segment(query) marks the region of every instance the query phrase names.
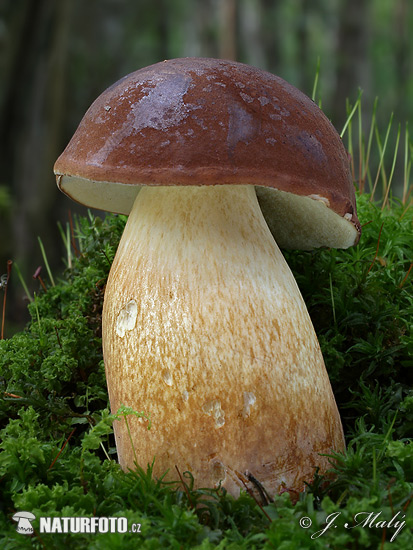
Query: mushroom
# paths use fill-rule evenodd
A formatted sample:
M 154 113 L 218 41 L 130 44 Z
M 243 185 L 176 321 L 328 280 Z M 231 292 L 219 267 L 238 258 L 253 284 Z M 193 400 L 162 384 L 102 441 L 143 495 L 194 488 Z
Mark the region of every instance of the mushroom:
M 17 532 L 21 534 L 25 534 L 29 535 L 34 533 L 34 529 L 30 523 L 35 519 L 35 515 L 30 512 L 24 511 L 17 512 L 11 517 L 14 521 L 18 522 L 16 529 Z
M 91 207 L 129 215 L 106 286 L 103 313 L 103 351 L 111 409 L 115 413 L 122 403 L 150 416 L 150 431 L 142 418 L 128 418 L 131 437 L 123 420 L 114 425 L 119 462 L 124 470 L 134 466 L 135 455 L 143 468 L 155 458 L 154 473 L 177 479 L 177 470 L 193 472 L 196 486 L 223 486 L 236 497 L 248 477 L 257 481 L 271 494 L 284 488 L 301 492 L 318 467 L 322 473 L 331 466 L 325 454 L 345 448 L 340 418 L 313 325 L 294 278 L 278 246 L 308 249 L 319 247 L 347 248 L 359 242 L 360 230 L 347 154 L 335 129 L 313 101 L 280 78 L 262 70 L 231 61 L 201 58 L 168 60 L 134 72 L 111 86 L 92 104 L 54 168 L 59 188 L 72 199 Z

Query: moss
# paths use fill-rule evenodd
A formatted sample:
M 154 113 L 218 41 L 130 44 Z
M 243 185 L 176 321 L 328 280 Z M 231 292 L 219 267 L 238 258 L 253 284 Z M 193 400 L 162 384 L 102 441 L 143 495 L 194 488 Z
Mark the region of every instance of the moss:
M 307 304 L 317 332 L 345 428 L 348 447 L 345 454 L 336 456 L 332 466 L 334 481 L 315 475 L 313 482 L 294 505 L 286 492 L 263 509 L 248 493 L 236 501 L 221 491 L 191 489 L 191 477 L 186 475 L 186 489 L 153 478 L 151 468 L 125 473 L 109 457 L 115 454 L 112 425 L 116 418 L 109 414 L 101 346 L 101 309 L 106 278 L 126 219 L 120 216 L 80 219 L 76 245 L 81 252 L 55 286 L 39 292 L 29 307 L 32 320 L 24 331 L 0 343 L 0 421 L 2 425 L 0 449 L 0 540 L 2 548 L 123 548 L 218 548 L 222 549 L 283 548 L 412 548 L 413 507 L 409 505 L 413 495 L 413 394 L 412 388 L 413 304 L 409 271 L 413 255 L 413 232 L 410 213 L 396 202 L 383 212 L 364 195 L 358 197 L 359 216 L 364 227 L 360 245 L 348 250 L 323 250 L 285 253 Z M 17 533 L 11 517 L 16 510 L 28 510 L 38 516 L 120 516 L 141 524 L 141 533 L 85 535 L 57 534 L 26 537 Z M 399 528 L 377 522 L 393 520 L 407 522 Z M 363 523 L 369 513 L 378 515 L 374 521 Z

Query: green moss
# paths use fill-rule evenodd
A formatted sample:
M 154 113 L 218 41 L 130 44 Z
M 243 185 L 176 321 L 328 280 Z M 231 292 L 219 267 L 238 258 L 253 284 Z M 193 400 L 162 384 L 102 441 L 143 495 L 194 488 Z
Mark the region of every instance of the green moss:
M 221 491 L 193 490 L 188 476 L 186 489 L 153 478 L 151 468 L 125 473 L 109 457 L 115 453 L 112 425 L 116 418 L 109 414 L 101 346 L 101 309 L 106 278 L 125 223 L 124 217 L 80 218 L 77 245 L 81 253 L 55 286 L 39 293 L 29 307 L 32 320 L 26 330 L 0 343 L 0 421 L 2 425 L 0 449 L 0 544 L 3 549 L 26 548 L 148 548 L 250 549 L 361 548 L 413 548 L 413 507 L 409 505 L 413 495 L 413 399 L 412 383 L 413 321 L 412 274 L 407 275 L 413 256 L 413 232 L 410 213 L 397 203 L 383 212 L 364 195 L 358 197 L 359 216 L 364 227 L 360 245 L 348 250 L 291 251 L 285 254 L 299 285 L 316 329 L 343 421 L 348 445 L 346 454 L 336 456 L 331 469 L 337 474 L 333 482 L 318 476 L 294 505 L 288 494 L 278 495 L 264 510 L 246 493 L 236 501 Z M 130 523 L 141 523 L 141 533 L 85 535 L 55 534 L 26 537 L 17 533 L 11 517 L 16 510 L 28 510 L 39 516 L 127 517 Z M 389 542 L 398 528 L 376 523 L 396 516 L 405 523 L 394 540 Z M 304 516 L 313 524 L 307 528 L 299 526 Z M 363 523 L 369 512 L 378 516 L 367 524 Z

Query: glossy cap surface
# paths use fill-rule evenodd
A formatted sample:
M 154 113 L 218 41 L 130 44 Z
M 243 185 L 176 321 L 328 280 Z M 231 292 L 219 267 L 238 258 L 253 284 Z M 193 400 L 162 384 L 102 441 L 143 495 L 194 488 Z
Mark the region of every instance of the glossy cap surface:
M 86 113 L 68 146 L 54 166 L 59 188 L 74 200 L 99 209 L 128 214 L 141 185 L 253 185 L 259 188 L 257 193 L 270 228 L 276 233 L 283 229 L 285 222 L 277 223 L 277 200 L 272 204 L 273 195 L 260 189 L 279 190 L 281 198 L 287 195 L 282 207 L 291 202 L 290 195 L 307 198 L 312 225 L 317 225 L 318 211 L 329 210 L 322 234 L 331 235 L 336 217 L 340 219 L 337 236 L 347 231 L 346 243 L 324 241 L 322 236 L 313 242 L 303 242 L 303 249 L 318 246 L 349 246 L 358 242 L 360 231 L 348 158 L 340 138 L 332 125 L 313 101 L 279 77 L 257 68 L 231 61 L 203 58 L 185 58 L 166 61 L 141 69 L 124 77 L 100 95 Z M 301 237 L 297 236 L 289 243 L 290 229 L 281 238 L 281 246 L 300 247 Z M 308 209 L 306 201 L 291 216 Z M 311 225 L 302 231 L 307 234 L 312 232 Z

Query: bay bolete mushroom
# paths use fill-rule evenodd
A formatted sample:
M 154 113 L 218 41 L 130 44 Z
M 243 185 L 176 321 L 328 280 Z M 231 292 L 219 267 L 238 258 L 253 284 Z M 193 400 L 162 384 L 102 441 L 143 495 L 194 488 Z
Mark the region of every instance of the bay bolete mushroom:
M 197 486 L 214 486 L 220 483 L 237 496 L 246 470 L 272 494 L 283 486 L 301 492 L 318 466 L 323 473 L 330 465 L 324 454 L 344 449 L 343 431 L 318 341 L 305 305 L 292 274 L 277 245 L 290 248 L 349 247 L 359 242 L 360 230 L 347 154 L 335 129 L 313 101 L 280 78 L 262 70 L 231 61 L 200 58 L 168 60 L 137 71 L 116 82 L 90 106 L 68 146 L 55 164 L 58 186 L 66 195 L 87 206 L 130 215 L 106 284 L 103 317 L 103 351 L 111 407 L 115 413 L 122 403 L 151 416 L 151 430 L 140 418 L 129 418 L 133 448 L 124 422 L 116 422 L 114 427 L 119 460 L 123 468 L 133 467 L 135 453 L 143 468 L 155 458 L 155 473 L 176 477 L 175 468 L 192 471 Z

